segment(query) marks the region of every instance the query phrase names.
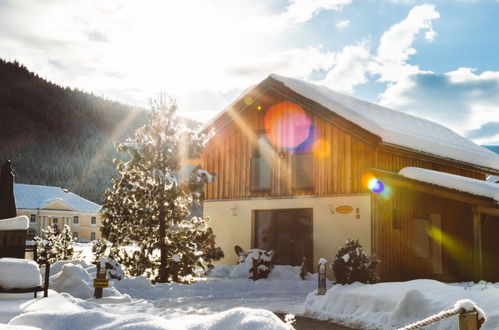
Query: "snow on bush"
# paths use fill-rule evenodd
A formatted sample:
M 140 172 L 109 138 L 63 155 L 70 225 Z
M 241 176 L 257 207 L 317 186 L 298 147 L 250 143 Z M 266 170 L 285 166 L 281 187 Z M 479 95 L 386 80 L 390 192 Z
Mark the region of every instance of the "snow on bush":
M 336 283 L 343 284 L 350 284 L 357 281 L 364 283 L 373 283 L 379 280 L 379 278 L 374 268 L 379 264 L 378 260 L 366 254 L 363 250 L 358 240 L 347 240 L 344 246 L 340 248 L 336 255 L 335 259 L 332 265 L 333 271 L 336 279 Z
M 24 259 L 8 258 L 0 258 L 0 287 L 5 289 L 22 288 L 29 288 L 41 285 L 41 277 L 38 265 L 36 262 Z
M 120 280 L 124 278 L 125 274 L 121 266 L 115 259 L 112 253 L 112 243 L 105 239 L 101 238 L 93 242 L 92 247 L 93 259 L 93 263 L 96 264 L 102 260 L 107 270 L 107 276 L 112 279 Z
M 43 264 L 47 262 L 51 263 L 51 264 L 59 260 L 68 260 L 73 258 L 74 251 L 73 246 L 75 242 L 70 228 L 68 225 L 64 225 L 61 232 L 56 224 L 41 230 L 44 232 L 44 238 L 36 237 L 34 238 L 37 243 L 38 264 Z
M 251 249 L 245 254 L 245 258 L 241 258 L 239 263 L 232 270 L 229 277 L 234 278 L 240 278 L 245 277 L 253 280 L 253 260 L 256 260 L 257 273 L 257 277 L 255 280 L 267 278 L 271 272 L 274 266 L 272 264 L 272 258 L 274 254 L 274 251 L 270 251 L 259 249 Z

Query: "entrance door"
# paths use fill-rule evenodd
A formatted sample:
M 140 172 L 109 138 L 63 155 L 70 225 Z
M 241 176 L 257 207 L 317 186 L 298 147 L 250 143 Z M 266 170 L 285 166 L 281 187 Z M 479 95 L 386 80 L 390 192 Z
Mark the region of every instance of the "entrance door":
M 307 264 L 311 265 L 313 254 L 313 238 L 312 209 L 285 209 L 281 210 L 269 210 L 255 211 L 254 224 L 254 247 L 269 250 L 275 250 L 274 264 L 278 264 L 297 266 L 301 265 L 303 256 L 308 260 Z

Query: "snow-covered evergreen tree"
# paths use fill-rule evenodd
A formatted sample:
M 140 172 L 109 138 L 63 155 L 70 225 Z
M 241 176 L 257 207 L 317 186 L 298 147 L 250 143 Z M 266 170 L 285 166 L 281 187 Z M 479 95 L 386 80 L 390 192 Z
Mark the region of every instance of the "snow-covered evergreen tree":
M 61 232 L 56 224 L 54 224 L 42 230 L 44 234 L 44 238 L 34 237 L 37 244 L 37 249 L 38 263 L 43 264 L 48 261 L 51 264 L 59 260 L 69 260 L 73 258 L 74 252 L 73 246 L 75 242 L 70 228 L 68 225 L 64 225 Z
M 207 225 L 208 220 L 191 216 L 190 210 L 199 204 L 204 194 L 205 183 L 211 181 L 213 176 L 199 166 L 194 168 L 189 175 L 182 175 L 182 165 L 186 165 L 185 161 L 199 156 L 208 138 L 203 134 L 186 128 L 176 122 L 176 105 L 174 101 L 162 95 L 160 102 L 153 102 L 148 124 L 136 130 L 134 136 L 118 146 L 118 151 L 129 154 L 129 160 L 116 160 L 119 178 L 113 180 L 113 187 L 106 191 L 103 204 L 104 216 L 102 232 L 104 237 L 113 243 L 116 250 L 114 255 L 130 275 L 146 275 L 151 279 L 159 282 L 180 281 L 193 274 L 196 269 L 203 268 L 213 260 L 219 260 L 223 255 L 221 249 L 216 247 L 213 232 Z M 119 249 L 127 244 L 137 249 Z
M 348 239 L 344 246 L 339 249 L 332 265 L 333 271 L 336 279 L 336 283 L 343 284 L 350 284 L 357 281 L 364 283 L 374 283 L 379 280 L 378 276 L 375 269 L 379 262 L 376 258 L 367 255 L 363 250 L 361 245 L 358 240 L 352 240 Z

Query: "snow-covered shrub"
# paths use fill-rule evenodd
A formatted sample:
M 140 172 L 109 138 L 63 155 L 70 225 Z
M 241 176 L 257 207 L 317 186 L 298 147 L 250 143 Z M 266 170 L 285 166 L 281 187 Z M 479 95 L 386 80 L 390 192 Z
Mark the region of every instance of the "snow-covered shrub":
M 336 255 L 335 259 L 332 265 L 333 272 L 336 278 L 336 283 L 343 284 L 350 284 L 356 281 L 364 283 L 374 283 L 379 280 L 379 278 L 375 269 L 379 262 L 376 258 L 367 255 L 363 250 L 361 245 L 358 240 L 347 240 L 344 246 L 340 248 Z
M 68 225 L 64 225 L 61 232 L 56 224 L 55 224 L 42 230 L 44 234 L 45 238 L 35 237 L 35 239 L 37 246 L 37 261 L 39 264 L 43 264 L 47 262 L 51 263 L 51 264 L 59 260 L 69 260 L 74 258 L 74 251 L 73 247 L 75 240 L 72 235 L 71 229 Z
M 124 272 L 121 266 L 115 259 L 112 253 L 112 243 L 102 238 L 101 238 L 93 242 L 92 248 L 92 252 L 94 257 L 92 263 L 96 265 L 99 262 L 104 259 L 104 261 L 107 271 L 107 275 L 112 279 L 122 280 L 125 276 Z
M 249 274 L 249 278 L 254 280 L 263 279 L 267 278 L 271 272 L 273 267 L 272 260 L 274 254 L 273 250 L 269 251 L 260 249 L 253 249 L 247 252 L 249 252 L 245 262 L 250 264 Z M 253 266 L 254 268 L 253 260 L 256 260 L 257 274 L 257 278 L 254 278 L 254 271 Z

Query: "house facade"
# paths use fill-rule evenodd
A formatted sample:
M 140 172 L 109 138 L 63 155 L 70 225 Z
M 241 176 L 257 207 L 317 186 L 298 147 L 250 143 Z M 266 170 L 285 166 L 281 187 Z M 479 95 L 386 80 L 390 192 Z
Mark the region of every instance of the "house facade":
M 213 129 L 216 133 L 207 144 L 202 161 L 207 170 L 216 174 L 216 181 L 207 185 L 203 214 L 211 217 L 211 225 L 226 256 L 220 263 L 237 263 L 236 255 L 232 253 L 235 244 L 248 248 L 276 249 L 276 264 L 300 265 L 305 256 L 310 269 L 322 257 L 332 262 L 339 247 L 348 239 L 358 239 L 367 251 L 381 259 L 379 270 L 383 281 L 404 280 L 424 277 L 448 281 L 478 279 L 499 280 L 499 243 L 493 238 L 499 231 L 499 186 L 483 186 L 487 175 L 499 175 L 499 156 L 438 124 L 344 95 L 319 86 L 273 74 L 259 84 L 247 90 L 225 110 L 206 126 L 206 131 Z M 410 174 L 420 169 L 429 176 L 437 172 L 435 183 Z M 462 186 L 460 178 L 469 178 Z
M 43 186 L 39 185 L 15 184 L 14 190 L 17 212 L 18 215 L 26 215 L 30 220 L 30 225 L 28 231 L 28 238 L 31 239 L 35 236 L 43 237 L 42 229 L 48 226 L 55 224 L 61 229 L 64 225 L 70 226 L 73 236 L 80 242 L 85 242 L 97 239 L 101 237 L 100 228 L 102 225 L 100 210 L 101 206 L 66 190 L 58 187 Z

